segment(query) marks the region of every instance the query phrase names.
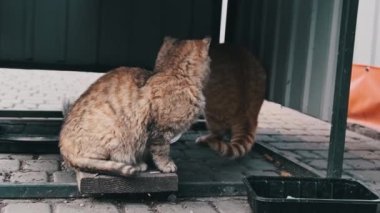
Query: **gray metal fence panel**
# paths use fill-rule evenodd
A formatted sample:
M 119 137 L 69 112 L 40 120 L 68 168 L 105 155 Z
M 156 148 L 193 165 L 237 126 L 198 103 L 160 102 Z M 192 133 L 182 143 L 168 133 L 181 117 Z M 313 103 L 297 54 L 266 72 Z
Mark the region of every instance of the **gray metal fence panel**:
M 366 0 L 364 1 L 359 1 L 358 17 L 357 21 L 356 38 L 355 48 L 354 55 L 354 63 L 372 66 L 380 67 L 380 0 Z
M 312 0 L 308 1 L 296 0 L 285 1 L 281 0 L 242 0 L 238 1 L 229 1 L 226 41 L 236 43 L 248 47 L 260 58 L 269 73 L 268 99 L 327 121 L 331 119 L 332 105 L 337 57 L 340 19 L 342 0 L 333 1 L 329 0 Z M 254 18 L 247 18 L 251 14 L 260 14 Z

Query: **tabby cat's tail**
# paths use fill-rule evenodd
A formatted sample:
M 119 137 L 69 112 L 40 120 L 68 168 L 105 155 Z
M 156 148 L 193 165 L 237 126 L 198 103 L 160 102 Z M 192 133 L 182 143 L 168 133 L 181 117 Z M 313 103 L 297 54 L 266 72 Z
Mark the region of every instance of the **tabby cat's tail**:
M 67 98 L 65 98 L 63 99 L 62 108 L 62 113 L 64 118 L 66 118 L 68 114 L 71 109 L 72 105 L 73 105 L 74 101 Z
M 76 99 L 75 100 L 72 96 L 71 98 L 63 98 L 62 105 L 62 112 L 63 118 L 66 118 L 70 111 L 73 106 Z
M 241 126 L 233 127 L 232 130 L 232 136 L 230 142 L 226 143 L 221 139 L 215 138 L 209 141 L 208 142 L 209 147 L 222 155 L 222 156 L 234 159 L 238 158 L 243 157 L 248 153 L 250 152 L 254 144 L 255 134 L 257 124 L 253 125 L 255 126 L 249 127 L 245 126 Z
M 66 163 L 67 162 L 73 167 L 82 171 L 101 173 L 108 174 L 113 174 L 123 176 L 130 176 L 134 174 L 138 171 L 139 171 L 139 167 L 131 165 L 124 164 L 124 163 L 107 160 L 94 159 L 88 158 L 78 157 L 77 157 L 70 159 L 66 159 Z

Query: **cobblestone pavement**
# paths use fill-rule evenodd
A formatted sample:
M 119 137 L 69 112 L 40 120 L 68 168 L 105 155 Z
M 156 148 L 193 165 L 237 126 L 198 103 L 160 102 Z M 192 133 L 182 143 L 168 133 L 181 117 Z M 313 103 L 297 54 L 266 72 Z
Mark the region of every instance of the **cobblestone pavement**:
M 223 181 L 228 182 L 240 182 L 244 176 L 253 174 L 258 175 L 278 176 L 282 171 L 271 162 L 267 161 L 262 155 L 256 152 L 252 152 L 245 158 L 233 161 L 222 158 L 206 147 L 200 147 L 194 143 L 195 138 L 201 134 L 200 132 L 189 132 L 184 135 L 180 141 L 172 145 L 171 155 L 178 167 L 179 182 L 202 182 L 206 181 L 213 182 Z M 0 182 L 11 183 L 75 183 L 75 173 L 70 168 L 66 168 L 62 163 L 60 155 L 56 154 L 37 155 L 17 154 L 6 154 L 2 153 L 0 156 Z
M 257 141 L 262 144 L 322 176 L 325 176 L 326 172 L 330 127 L 329 123 L 322 121 L 270 102 L 265 102 L 259 120 L 259 127 L 257 135 Z M 95 73 L 58 72 L 50 71 L 18 70 L 0 69 L 0 109 L 39 110 L 61 110 L 61 104 L 64 97 L 72 98 L 77 96 L 101 74 Z M 32 209 L 38 212 L 80 212 L 79 208 L 84 212 L 145 212 L 149 211 L 158 212 L 231 212 L 231 206 L 242 207 L 234 212 L 247 212 L 246 201 L 242 198 L 229 198 L 229 199 L 201 201 L 183 201 L 176 205 L 166 203 L 158 204 L 134 204 L 116 203 L 99 200 L 55 200 L 41 201 L 5 200 L 0 203 L 0 209 L 4 212 L 20 212 L 16 208 L 25 208 Z M 73 173 L 61 168 L 59 156 L 53 155 L 39 156 L 0 154 L 0 182 L 26 182 L 30 181 L 67 182 L 74 181 Z M 344 176 L 361 180 L 380 193 L 380 142 L 348 130 L 347 135 L 344 165 Z M 230 169 L 257 166 L 254 160 L 262 162 L 263 166 L 270 169 L 257 169 L 265 175 L 279 175 L 278 171 L 267 162 L 255 159 L 254 153 L 248 157 L 248 161 L 234 161 L 228 164 L 228 161 L 217 161 L 210 160 L 204 164 L 199 164 L 201 171 L 196 174 L 192 171 L 179 168 L 179 172 L 183 172 L 182 177 L 188 177 L 203 173 L 208 174 L 212 173 L 214 178 L 222 177 L 227 179 L 236 177 L 224 176 L 223 171 L 211 171 L 208 166 L 227 163 Z M 173 157 L 180 161 L 180 156 L 186 156 L 183 151 L 190 151 L 191 157 L 196 158 L 211 154 L 207 151 L 191 150 L 191 144 L 183 143 L 174 144 Z M 196 161 L 183 160 L 183 168 L 187 168 L 187 164 L 197 164 Z M 35 208 L 25 207 L 29 205 L 35 205 Z M 240 171 L 239 176 L 244 173 Z
M 75 199 L 57 200 L 53 199 L 41 200 L 0 200 L 0 212 L 3 213 L 53 213 L 63 213 L 78 212 L 82 213 L 129 212 L 143 213 L 145 212 L 166 213 L 185 212 L 192 213 L 203 212 L 228 213 L 233 211 L 241 213 L 251 212 L 245 197 L 234 197 L 231 198 L 189 199 L 181 200 L 175 203 L 153 201 L 146 203 L 141 203 L 134 201 L 126 204 L 126 199 L 119 199 L 120 201 L 113 199 Z M 196 145 L 194 142 L 195 137 L 199 136 L 201 132 L 187 132 L 179 141 L 172 145 L 171 155 L 178 167 L 178 172 L 179 182 L 190 182 L 194 183 L 208 182 L 206 183 L 216 182 L 241 183 L 242 178 L 246 175 L 255 175 L 278 176 L 283 172 L 290 174 L 289 171 L 285 170 L 278 165 L 266 160 L 264 156 L 256 152 L 252 152 L 244 158 L 236 161 L 231 161 L 220 157 L 206 147 Z M 75 172 L 63 165 L 60 155 L 56 154 L 33 155 L 23 154 L 6 154 L 2 153 L 0 156 L 0 184 L 18 184 L 23 183 L 47 185 L 51 183 L 59 184 L 76 183 Z
M 52 71 L 30 70 L 8 69 L 0 68 L 0 109 L 25 110 L 55 110 L 60 111 L 62 108 L 62 103 L 64 98 L 70 98 L 77 97 L 93 82 L 100 76 L 103 74 L 99 73 L 91 73 L 63 71 Z
M 326 173 L 330 128 L 330 124 L 315 118 L 302 114 L 298 112 L 274 103 L 266 102 L 261 112 L 259 120 L 259 128 L 257 140 L 268 147 L 280 153 L 284 156 L 290 159 L 295 160 L 321 176 L 325 177 Z M 380 193 L 380 141 L 367 137 L 351 131 L 347 131 L 344 159 L 344 177 L 358 179 L 363 181 L 379 193 Z
M 149 212 L 160 213 L 229 213 L 233 212 L 240 213 L 247 213 L 251 212 L 245 197 L 231 197 L 229 198 L 210 198 L 186 200 L 181 200 L 175 203 L 161 202 L 135 203 L 128 203 L 124 201 L 100 199 L 79 199 L 75 200 L 69 199 L 58 199 L 40 200 L 36 202 L 35 200 L 6 200 L 0 201 L 0 212 L 5 213 L 85 213 L 147 213 Z

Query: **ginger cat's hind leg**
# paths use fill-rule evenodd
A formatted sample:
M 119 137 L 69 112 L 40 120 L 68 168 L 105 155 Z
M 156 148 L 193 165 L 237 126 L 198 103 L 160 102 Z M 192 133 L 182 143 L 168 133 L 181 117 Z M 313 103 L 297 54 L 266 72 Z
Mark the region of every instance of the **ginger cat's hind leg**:
M 223 138 L 225 131 L 226 130 L 222 127 L 218 125 L 218 122 L 214 122 L 211 118 L 207 118 L 207 127 L 209 131 L 209 134 L 203 135 L 197 138 L 195 142 L 200 145 L 208 145 L 208 143 L 215 141 L 221 141 Z
M 196 139 L 195 143 L 199 145 L 208 145 L 208 143 L 209 143 L 216 140 L 222 140 L 223 137 L 221 135 L 212 133 L 208 133 L 210 134 L 200 136 Z
M 251 149 L 254 143 L 255 132 L 257 125 L 257 120 L 253 119 L 249 121 L 243 122 L 239 122 L 231 127 L 231 140 L 227 141 L 223 141 L 223 132 L 221 127 L 212 123 L 209 119 L 208 122 L 209 131 L 212 132 L 207 135 L 201 136 L 197 138 L 196 143 L 202 145 L 207 145 L 213 150 L 223 156 L 233 159 L 245 156 Z

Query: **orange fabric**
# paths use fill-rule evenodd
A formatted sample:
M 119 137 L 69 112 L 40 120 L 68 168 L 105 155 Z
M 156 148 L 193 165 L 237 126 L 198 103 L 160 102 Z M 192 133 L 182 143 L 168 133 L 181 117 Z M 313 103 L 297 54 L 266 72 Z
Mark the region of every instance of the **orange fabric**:
M 357 123 L 371 128 L 380 131 L 380 67 L 373 67 L 362 65 L 353 65 L 352 70 L 351 83 L 349 100 L 348 117 L 349 121 L 353 123 Z

